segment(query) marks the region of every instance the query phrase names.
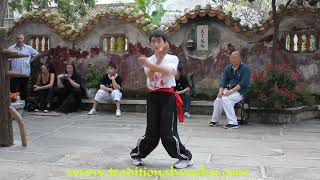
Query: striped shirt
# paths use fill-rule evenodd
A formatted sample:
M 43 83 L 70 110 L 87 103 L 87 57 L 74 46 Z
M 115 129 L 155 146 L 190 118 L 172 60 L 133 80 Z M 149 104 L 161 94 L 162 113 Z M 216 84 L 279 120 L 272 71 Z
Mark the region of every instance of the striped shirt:
M 30 75 L 31 69 L 30 65 L 31 61 L 31 57 L 32 57 L 36 56 L 39 52 L 31 47 L 31 46 L 25 44 L 24 43 L 22 47 L 18 47 L 16 44 L 8 48 L 11 50 L 21 54 L 30 55 L 27 57 L 21 58 L 17 58 L 9 59 L 11 62 L 11 70 L 14 71 Z

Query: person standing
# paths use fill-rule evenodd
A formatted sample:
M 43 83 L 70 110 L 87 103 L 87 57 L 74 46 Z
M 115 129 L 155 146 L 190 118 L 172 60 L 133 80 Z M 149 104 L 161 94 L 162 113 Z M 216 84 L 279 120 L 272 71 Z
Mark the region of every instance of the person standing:
M 24 35 L 19 33 L 16 37 L 16 44 L 12 45 L 9 49 L 18 53 L 28 55 L 28 57 L 20 58 L 16 58 L 10 59 L 9 58 L 10 62 L 11 71 L 24 74 L 27 76 L 23 77 L 16 77 L 11 79 L 10 82 L 10 92 L 14 93 L 15 92 L 20 92 L 20 94 L 21 100 L 25 100 L 27 96 L 27 91 L 29 76 L 31 72 L 31 62 L 36 59 L 39 52 L 30 46 L 25 44 L 24 43 Z
M 138 166 L 143 164 L 142 159 L 149 155 L 158 145 L 160 138 L 163 145 L 166 150 L 171 157 L 179 160 L 173 166 L 178 169 L 193 165 L 192 154 L 181 142 L 177 130 L 177 124 L 176 111 L 178 108 L 179 120 L 183 120 L 182 101 L 178 93 L 174 93 L 173 87 L 175 87 L 175 75 L 177 72 L 178 60 L 177 56 L 166 54 L 169 49 L 169 45 L 166 41 L 165 35 L 161 30 L 156 30 L 151 34 L 149 39 L 155 54 L 148 58 L 144 56 L 139 57 L 140 64 L 144 66 L 144 71 L 147 77 L 147 86 L 150 92 L 148 93 L 147 100 L 147 123 L 145 135 L 137 141 L 137 146 L 131 151 L 130 155 L 132 159 L 132 164 Z

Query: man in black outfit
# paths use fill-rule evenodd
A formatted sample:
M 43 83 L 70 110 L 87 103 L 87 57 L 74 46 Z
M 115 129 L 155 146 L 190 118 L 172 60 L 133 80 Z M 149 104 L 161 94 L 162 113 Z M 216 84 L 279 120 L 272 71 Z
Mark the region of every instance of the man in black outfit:
M 95 113 L 98 104 L 101 103 L 109 101 L 113 101 L 116 105 L 116 116 L 119 117 L 121 116 L 120 103 L 122 96 L 121 83 L 122 85 L 122 78 L 116 72 L 116 66 L 114 63 L 110 62 L 107 67 L 106 72 L 106 73 L 103 77 L 100 84 L 100 88 L 96 94 L 94 100 L 93 108 L 89 111 L 88 115 L 91 115 Z
M 169 49 L 169 45 L 166 41 L 165 34 L 161 31 L 157 30 L 150 35 L 150 42 L 155 54 L 148 58 L 142 56 L 137 60 L 144 66 L 144 70 L 147 77 L 147 86 L 150 92 L 147 97 L 147 125 L 145 134 L 142 138 L 138 140 L 137 146 L 131 151 L 130 155 L 132 159 L 132 164 L 138 166 L 143 164 L 142 159 L 149 155 L 158 145 L 160 138 L 163 145 L 166 150 L 171 157 L 178 159 L 174 166 L 176 168 L 184 168 L 193 165 L 192 155 L 190 151 L 186 149 L 180 140 L 177 130 L 177 121 L 176 114 L 178 109 L 179 120 L 183 119 L 182 102 L 179 94 L 175 93 L 173 87 L 175 87 L 175 75 L 177 72 L 178 60 L 177 56 L 166 54 Z
M 190 97 L 191 99 L 190 86 L 188 80 L 186 76 L 182 74 L 182 68 L 180 67 L 178 67 L 178 70 L 176 75 L 175 76 L 176 83 L 176 87 L 174 87 L 175 92 L 178 93 L 183 100 L 184 106 L 184 116 L 187 118 L 191 118 L 190 111 Z

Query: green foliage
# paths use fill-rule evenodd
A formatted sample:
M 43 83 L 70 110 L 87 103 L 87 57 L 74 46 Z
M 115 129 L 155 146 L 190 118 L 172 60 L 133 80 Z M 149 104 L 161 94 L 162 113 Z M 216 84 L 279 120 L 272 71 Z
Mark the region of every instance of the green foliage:
M 89 8 L 93 8 L 95 5 L 95 0 L 58 0 L 56 1 L 57 5 L 57 9 L 63 18 L 65 18 L 68 23 L 71 23 L 75 21 L 77 14 L 81 17 L 87 16 L 87 12 Z M 49 7 L 53 5 L 47 0 L 12 0 L 10 1 L 9 2 L 9 6 L 14 10 L 18 10 L 20 13 L 25 12 L 35 11 L 39 11 L 43 9 L 49 9 L 50 11 Z
M 95 66 L 89 65 L 87 69 L 85 77 L 86 87 L 89 88 L 98 88 L 98 87 L 103 76 L 103 72 L 100 70 Z
M 153 12 L 151 16 L 151 20 L 153 24 L 159 24 L 161 20 L 161 19 L 165 13 L 166 11 L 163 7 L 162 3 L 158 3 L 154 6 L 156 6 L 156 11 Z
M 123 42 L 123 38 L 119 36 L 117 39 L 118 49 L 117 50 L 118 52 L 122 51 Z
M 301 100 L 301 94 L 298 90 L 297 86 L 298 74 L 288 69 L 285 64 L 277 66 L 271 64 L 263 71 L 255 71 L 253 74 L 253 82 L 249 90 L 250 97 L 254 97 L 254 104 L 259 107 L 266 108 L 285 108 L 294 107 L 300 104 Z
M 135 0 L 136 5 L 137 6 L 133 7 L 136 11 L 140 11 L 139 10 L 143 12 L 145 18 L 149 18 L 152 22 L 154 24 L 159 24 L 162 18 L 166 11 L 163 7 L 163 3 L 167 0 L 157 0 L 153 1 L 147 0 Z M 152 6 L 153 4 L 155 7 L 155 11 L 152 12 L 151 16 L 148 14 L 147 9 L 148 6 Z
M 146 9 L 148 5 L 150 2 L 149 0 L 134 0 L 136 4 L 136 5 L 130 7 L 134 8 L 135 12 L 143 11 L 142 12 L 144 13 L 144 17 L 147 18 L 151 19 L 151 18 L 146 11 Z
M 150 0 L 134 0 L 137 5 L 137 8 L 146 14 L 146 10 L 147 6 L 150 2 Z

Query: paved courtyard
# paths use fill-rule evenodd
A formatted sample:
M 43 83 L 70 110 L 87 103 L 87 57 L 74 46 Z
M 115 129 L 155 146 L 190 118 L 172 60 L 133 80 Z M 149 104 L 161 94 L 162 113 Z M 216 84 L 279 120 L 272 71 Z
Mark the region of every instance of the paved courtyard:
M 314 120 L 301 123 L 286 125 L 271 125 L 250 123 L 238 129 L 225 130 L 221 126 L 215 127 L 208 127 L 208 121 L 211 116 L 195 115 L 184 123 L 179 125 L 179 130 L 182 141 L 193 154 L 195 165 L 184 170 L 189 173 L 193 171 L 195 174 L 182 177 L 181 174 L 173 176 L 168 175 L 144 177 L 133 175 L 129 177 L 117 175 L 113 176 L 106 173 L 101 177 L 97 174 L 78 176 L 68 174 L 68 170 L 99 170 L 109 172 L 111 168 L 120 172 L 129 168 L 136 171 L 158 169 L 164 172 L 179 173 L 169 168 L 177 161 L 169 157 L 160 143 L 158 147 L 144 161 L 146 165 L 136 169 L 130 164 L 129 151 L 136 145 L 138 138 L 143 135 L 145 128 L 145 113 L 128 113 L 124 112 L 122 117 L 116 118 L 113 113 L 105 112 L 90 116 L 83 112 L 53 117 L 36 116 L 25 113 L 24 117 L 28 130 L 28 146 L 22 148 L 16 125 L 14 127 L 15 137 L 15 145 L 8 148 L 0 148 L 0 180 L 47 180 L 94 179 L 145 179 L 149 180 L 178 179 L 235 179 L 246 180 L 250 179 L 267 180 L 291 180 L 295 179 L 304 180 L 320 180 L 320 120 Z M 204 173 L 208 170 L 220 173 L 212 177 Z M 238 175 L 234 172 L 246 172 Z

